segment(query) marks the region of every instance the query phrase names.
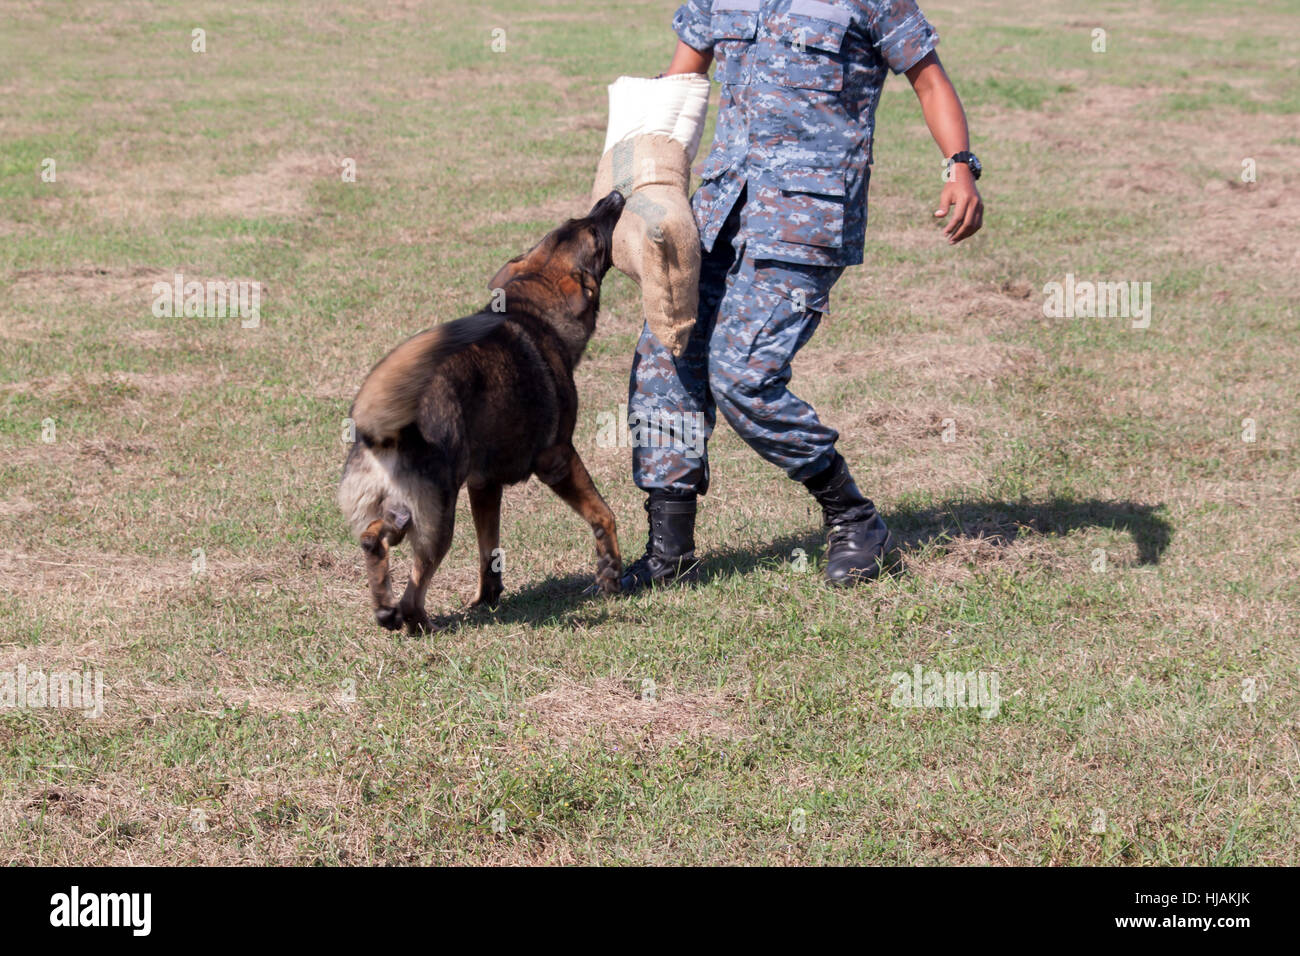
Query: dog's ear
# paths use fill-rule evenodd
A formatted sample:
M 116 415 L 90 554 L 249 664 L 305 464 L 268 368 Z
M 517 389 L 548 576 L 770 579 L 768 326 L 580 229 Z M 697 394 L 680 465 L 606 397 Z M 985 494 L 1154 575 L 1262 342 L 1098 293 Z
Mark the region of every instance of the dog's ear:
M 489 291 L 493 293 L 502 288 L 518 274 L 523 262 L 527 257 L 529 253 L 524 253 L 509 260 L 494 276 L 488 284 Z
M 519 274 L 527 268 L 528 260 L 552 240 L 553 234 L 549 234 L 525 252 L 511 259 L 495 274 L 488 286 L 490 292 L 494 293 L 498 289 L 502 288 Z

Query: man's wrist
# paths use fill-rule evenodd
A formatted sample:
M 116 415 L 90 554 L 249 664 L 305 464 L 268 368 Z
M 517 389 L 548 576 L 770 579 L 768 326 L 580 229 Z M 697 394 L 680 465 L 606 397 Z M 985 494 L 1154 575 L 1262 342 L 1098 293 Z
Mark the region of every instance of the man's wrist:
M 963 165 L 976 181 L 980 178 L 982 171 L 982 165 L 976 156 L 967 149 L 956 152 L 945 161 L 945 179 L 950 180 L 954 177 L 956 168 Z

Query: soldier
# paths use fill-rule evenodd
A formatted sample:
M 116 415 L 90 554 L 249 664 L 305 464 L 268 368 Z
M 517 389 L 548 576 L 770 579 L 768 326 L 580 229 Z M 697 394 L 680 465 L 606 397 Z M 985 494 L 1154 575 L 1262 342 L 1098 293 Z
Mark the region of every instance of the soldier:
M 706 73 L 714 59 L 721 95 L 714 142 L 692 202 L 703 249 L 697 322 L 683 357 L 676 359 L 646 327 L 637 346 L 630 383 L 629 419 L 642 423 L 643 437 L 633 452 L 634 481 L 647 495 L 650 535 L 645 555 L 628 568 L 621 583 L 626 590 L 698 577 L 693 538 L 697 496 L 706 493 L 709 480 L 707 454 L 698 455 L 672 434 L 646 434 L 656 423 L 701 420 L 706 441 L 719 411 L 751 448 L 805 486 L 822 507 L 828 537 L 825 561 L 828 582 L 840 585 L 870 581 L 893 563 L 894 540 L 872 502 L 861 494 L 835 446 L 839 434 L 788 389 L 793 357 L 815 332 L 833 285 L 845 268 L 862 262 L 875 109 L 888 71 L 907 74 L 947 167 L 936 218 L 951 215 L 943 234 L 954 244 L 980 230 L 983 208 L 975 183 L 982 168 L 970 150 L 964 110 L 935 52 L 939 37 L 912 0 L 689 0 L 676 11 L 672 26 L 680 39 L 667 73 Z

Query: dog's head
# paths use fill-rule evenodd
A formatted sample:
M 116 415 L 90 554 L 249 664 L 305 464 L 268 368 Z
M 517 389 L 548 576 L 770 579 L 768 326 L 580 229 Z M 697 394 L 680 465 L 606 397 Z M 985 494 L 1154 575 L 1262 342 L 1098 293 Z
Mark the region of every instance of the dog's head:
M 592 317 L 598 307 L 601 282 L 612 263 L 613 233 L 626 201 L 620 192 L 613 191 L 593 207 L 585 217 L 568 220 L 550 233 L 529 251 L 508 261 L 489 283 L 490 290 L 505 289 L 508 283 L 533 277 L 553 289 L 567 301 L 573 312 L 580 313 L 590 307 Z

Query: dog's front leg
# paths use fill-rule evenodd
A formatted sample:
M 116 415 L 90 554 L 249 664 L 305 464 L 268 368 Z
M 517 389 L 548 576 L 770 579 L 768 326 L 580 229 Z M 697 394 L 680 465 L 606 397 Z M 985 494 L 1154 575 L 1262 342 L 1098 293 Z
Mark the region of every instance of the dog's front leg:
M 384 518 L 373 521 L 361 535 L 360 543 L 366 554 L 367 576 L 374 606 L 377 623 L 390 630 L 400 629 L 403 622 L 392 588 L 389 562 L 390 549 L 405 537 L 411 518 L 410 513 L 404 508 L 396 508 L 388 512 Z
M 587 521 L 592 529 L 596 541 L 597 563 L 596 582 L 601 591 L 607 594 L 617 593 L 622 572 L 621 557 L 617 540 L 614 515 L 599 493 L 576 450 L 568 445 L 547 449 L 538 459 L 537 476 Z

